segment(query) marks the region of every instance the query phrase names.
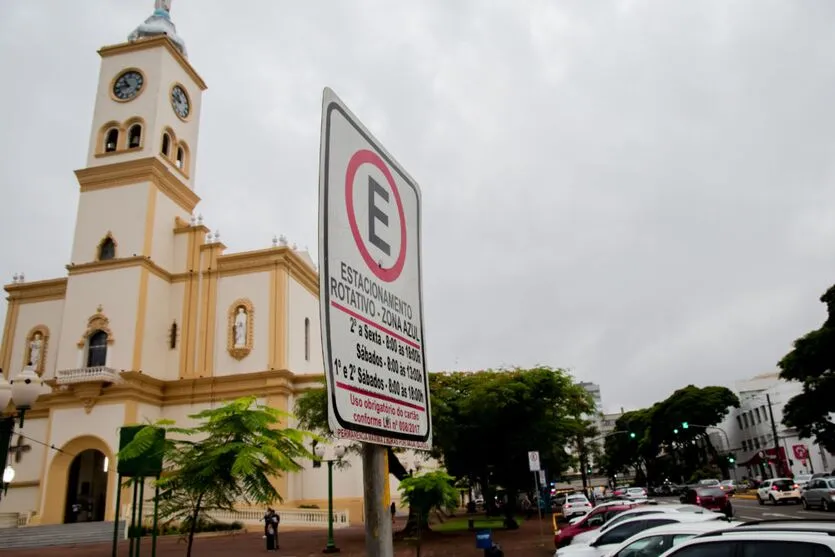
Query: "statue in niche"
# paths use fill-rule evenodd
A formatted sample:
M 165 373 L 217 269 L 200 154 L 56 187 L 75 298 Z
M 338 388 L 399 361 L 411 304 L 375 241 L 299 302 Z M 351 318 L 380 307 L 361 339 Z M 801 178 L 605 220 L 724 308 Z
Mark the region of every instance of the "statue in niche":
M 234 346 L 237 348 L 245 347 L 246 343 L 248 316 L 246 310 L 243 306 L 239 306 L 235 317 L 234 328 Z
M 43 346 L 42 334 L 40 332 L 36 332 L 29 344 L 29 352 L 28 363 L 32 365 L 35 370 L 39 369 Z

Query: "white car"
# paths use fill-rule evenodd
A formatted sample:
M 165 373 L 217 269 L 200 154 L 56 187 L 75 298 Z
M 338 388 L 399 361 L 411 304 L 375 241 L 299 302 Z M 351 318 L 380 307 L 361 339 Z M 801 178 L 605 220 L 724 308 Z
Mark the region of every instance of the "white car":
M 736 555 L 763 557 L 778 555 L 789 557 L 813 557 L 835 555 L 835 537 L 826 526 L 819 529 L 800 520 L 791 525 L 784 525 L 785 531 L 774 525 L 764 528 L 757 526 L 748 527 L 744 525 L 726 530 L 719 530 L 697 536 L 685 541 L 663 553 L 658 557 L 731 557 Z M 796 526 L 803 523 L 802 527 Z
M 716 513 L 701 514 L 695 513 L 664 513 L 638 517 L 622 521 L 604 532 L 600 530 L 596 531 L 594 537 L 586 544 L 573 543 L 555 551 L 554 557 L 604 557 L 617 548 L 627 540 L 639 533 L 656 527 L 678 523 L 717 522 L 716 530 L 728 524 L 726 516 Z
M 774 479 L 765 480 L 757 490 L 757 501 L 762 505 L 769 502 L 775 505 L 779 503 L 792 502 L 799 504 L 801 500 L 800 490 L 791 478 L 776 478 Z
M 567 519 L 577 516 L 581 516 L 589 513 L 593 507 L 587 498 L 581 494 L 573 494 L 567 496 L 565 502 L 562 507 L 562 514 Z
M 625 497 L 631 500 L 643 499 L 647 499 L 647 493 L 645 489 L 640 487 L 632 487 L 628 488 L 625 494 Z
M 727 524 L 722 521 L 711 520 L 703 522 L 691 522 L 677 523 L 653 527 L 637 534 L 628 539 L 607 554 L 607 557 L 657 557 L 669 549 L 678 545 L 684 541 L 698 535 L 741 525 L 741 522 L 734 522 Z
M 812 477 L 812 474 L 797 474 L 794 478 L 795 483 L 801 491 L 805 489 Z
M 590 542 L 598 533 L 602 533 L 622 522 L 634 518 L 650 515 L 683 513 L 692 514 L 718 514 L 701 507 L 695 505 L 685 504 L 667 504 L 669 505 L 637 506 L 636 508 L 625 511 L 613 517 L 598 530 L 588 531 L 580 533 L 573 538 L 571 544 L 585 544 Z

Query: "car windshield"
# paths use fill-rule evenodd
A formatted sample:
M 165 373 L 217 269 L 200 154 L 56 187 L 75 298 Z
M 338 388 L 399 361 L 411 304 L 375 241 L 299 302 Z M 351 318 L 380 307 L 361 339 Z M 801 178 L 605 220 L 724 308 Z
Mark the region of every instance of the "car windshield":
M 793 487 L 793 483 L 789 480 L 787 479 L 780 479 L 774 481 L 773 484 L 775 486 L 782 489 L 790 489 Z
M 643 488 L 631 488 L 627 491 L 632 492 L 643 492 Z
M 573 496 L 567 498 L 567 502 L 570 503 L 576 503 L 587 502 L 586 498 L 581 496 Z
M 828 484 L 829 488 L 835 488 L 835 479 L 831 479 L 827 481 L 827 486 Z
M 811 474 L 800 474 L 795 476 L 795 480 L 799 482 L 805 482 L 811 479 Z
M 722 485 L 731 485 L 733 484 L 733 480 L 724 480 L 722 483 Z

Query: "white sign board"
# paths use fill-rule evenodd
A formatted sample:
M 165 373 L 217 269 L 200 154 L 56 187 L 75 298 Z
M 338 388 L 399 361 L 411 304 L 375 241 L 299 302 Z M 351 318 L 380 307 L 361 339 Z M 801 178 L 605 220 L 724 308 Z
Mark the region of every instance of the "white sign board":
M 415 181 L 406 173 L 332 91 L 326 87 L 323 98 L 320 162 L 319 216 L 320 306 L 323 351 L 328 392 L 329 425 L 336 438 L 428 450 L 431 446 L 431 417 L 424 340 L 421 269 L 421 193 Z
M 531 472 L 537 472 L 541 470 L 540 466 L 539 451 L 529 451 L 528 454 L 529 468 Z
M 545 485 L 546 481 L 546 477 L 545 472 L 544 470 L 539 470 L 539 479 L 540 485 Z

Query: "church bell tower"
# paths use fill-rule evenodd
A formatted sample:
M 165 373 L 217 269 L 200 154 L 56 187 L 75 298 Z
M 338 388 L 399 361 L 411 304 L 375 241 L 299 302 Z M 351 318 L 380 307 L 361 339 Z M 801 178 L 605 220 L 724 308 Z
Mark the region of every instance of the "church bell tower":
M 86 167 L 76 171 L 80 192 L 67 289 L 67 299 L 75 301 L 64 308 L 62 337 L 77 339 L 79 323 L 86 322 L 99 307 L 111 322 L 120 321 L 119 349 L 108 350 L 108 366 L 129 371 L 142 366 L 145 321 L 153 311 L 165 312 L 166 304 L 148 313 L 147 300 L 167 297 L 175 267 L 175 244 L 173 231 L 177 218 L 187 223 L 199 200 L 194 188 L 202 94 L 207 86 L 188 61 L 186 47 L 171 18 L 171 0 L 156 0 L 153 13 L 126 37 L 128 41 L 99 49 L 101 60 Z M 61 341 L 58 369 L 75 367 L 77 355 L 74 340 Z

